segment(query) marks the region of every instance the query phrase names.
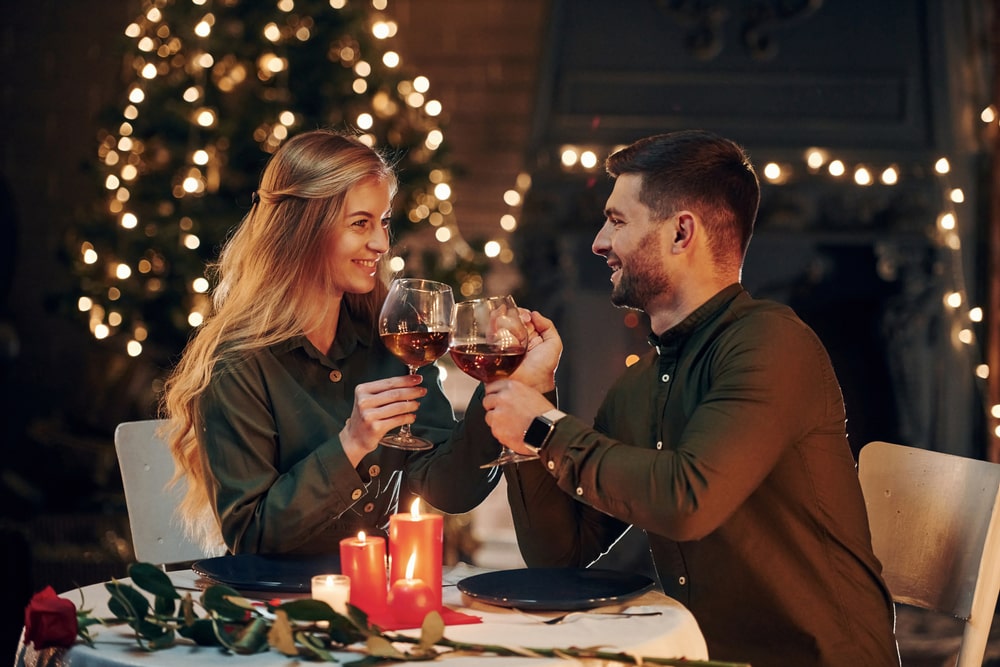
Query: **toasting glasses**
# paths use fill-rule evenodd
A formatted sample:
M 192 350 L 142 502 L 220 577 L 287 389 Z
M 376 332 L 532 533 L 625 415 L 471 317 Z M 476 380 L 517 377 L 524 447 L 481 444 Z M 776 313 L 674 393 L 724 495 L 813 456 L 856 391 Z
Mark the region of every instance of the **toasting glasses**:
M 497 296 L 465 301 L 456 305 L 449 353 L 457 367 L 470 376 L 482 382 L 490 382 L 511 375 L 521 363 L 527 351 L 528 331 L 520 317 L 517 305 L 511 296 Z M 480 467 L 485 468 L 539 458 L 532 455 L 521 455 L 506 447 L 497 459 Z
M 405 278 L 393 280 L 379 317 L 379 334 L 387 349 L 406 364 L 411 374 L 415 374 L 420 367 L 434 362 L 448 350 L 454 304 L 454 299 L 451 287 L 443 283 L 423 279 Z M 413 435 L 408 424 L 404 424 L 398 433 L 385 435 L 380 442 L 384 445 L 401 449 L 418 450 L 430 449 L 434 443 Z

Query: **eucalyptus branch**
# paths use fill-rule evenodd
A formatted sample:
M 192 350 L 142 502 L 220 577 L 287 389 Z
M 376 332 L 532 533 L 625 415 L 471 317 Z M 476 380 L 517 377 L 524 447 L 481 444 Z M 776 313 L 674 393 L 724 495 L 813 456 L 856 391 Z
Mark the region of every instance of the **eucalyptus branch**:
M 202 646 L 218 646 L 233 654 L 242 655 L 274 650 L 288 656 L 327 662 L 338 662 L 335 652 L 360 654 L 357 661 L 346 663 L 343 667 L 373 667 L 389 663 L 431 661 L 443 655 L 467 654 L 489 656 L 577 659 L 591 659 L 637 666 L 652 665 L 667 667 L 751 667 L 747 664 L 676 657 L 649 657 L 623 651 L 605 650 L 601 647 L 523 647 L 453 641 L 444 636 L 446 626 L 440 613 L 433 611 L 426 615 L 418 637 L 387 632 L 371 622 L 364 611 L 349 604 L 346 614 L 337 613 L 326 603 L 312 598 L 266 603 L 266 612 L 235 590 L 223 585 L 209 585 L 195 601 L 189 592 L 181 595 L 164 572 L 149 563 L 134 563 L 128 570 L 133 584 L 153 597 L 152 602 L 132 585 L 114 580 L 105 584 L 110 597 L 108 607 L 115 618 L 97 619 L 90 610 L 77 609 L 75 630 L 78 638 L 93 647 L 94 639 L 90 631 L 95 626 L 127 625 L 132 628 L 139 647 L 150 652 L 175 646 L 178 636 Z M 195 612 L 196 606 L 206 613 L 202 616 Z
M 625 652 L 605 651 L 599 649 L 574 647 L 566 648 L 512 647 L 502 645 L 469 643 L 454 641 L 443 637 L 435 642 L 436 646 L 446 647 L 458 652 L 517 657 L 535 657 L 596 659 L 634 665 L 643 665 L 648 664 L 675 667 L 751 667 L 750 663 L 740 663 L 706 660 L 696 660 L 684 658 L 648 657 Z M 383 635 L 391 642 L 419 644 L 422 639 L 401 635 Z

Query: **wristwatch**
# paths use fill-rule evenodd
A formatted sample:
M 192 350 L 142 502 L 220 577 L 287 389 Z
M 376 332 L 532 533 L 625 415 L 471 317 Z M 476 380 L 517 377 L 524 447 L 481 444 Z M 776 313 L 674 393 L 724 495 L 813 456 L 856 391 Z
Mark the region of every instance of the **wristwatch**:
M 556 423 L 561 419 L 567 415 L 558 409 L 552 409 L 534 418 L 528 429 L 524 433 L 523 440 L 535 454 L 546 445 L 554 429 Z

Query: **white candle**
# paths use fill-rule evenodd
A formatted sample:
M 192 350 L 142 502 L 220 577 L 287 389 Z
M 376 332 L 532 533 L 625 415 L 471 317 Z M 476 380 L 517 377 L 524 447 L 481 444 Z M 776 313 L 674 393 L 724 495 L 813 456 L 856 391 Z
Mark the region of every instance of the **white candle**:
M 349 576 L 338 574 L 322 574 L 313 576 L 311 582 L 311 591 L 313 599 L 324 601 L 337 613 L 346 614 L 348 610 L 346 606 L 350 596 L 351 581 Z

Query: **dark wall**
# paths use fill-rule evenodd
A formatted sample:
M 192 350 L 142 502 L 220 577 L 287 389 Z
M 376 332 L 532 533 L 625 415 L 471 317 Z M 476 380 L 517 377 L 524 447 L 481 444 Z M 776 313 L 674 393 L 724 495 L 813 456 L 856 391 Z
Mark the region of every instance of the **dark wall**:
M 535 298 L 558 313 L 566 341 L 563 369 L 569 408 L 590 415 L 629 353 L 643 353 L 646 328 L 626 325 L 625 313 L 609 306 L 606 268 L 588 251 L 609 187 L 600 169 L 562 168 L 558 157 L 564 144 L 594 150 L 601 159 L 616 147 L 650 134 L 691 127 L 716 131 L 745 145 L 759 172 L 768 161 L 780 162 L 791 175 L 783 185 L 764 183 L 761 210 L 742 279 L 753 294 L 792 304 L 828 346 L 846 397 L 851 444 L 855 452 L 869 440 L 883 439 L 973 456 L 983 455 L 981 394 L 972 370 L 982 351 L 954 343 L 954 322 L 941 306 L 944 292 L 964 288 L 971 304 L 986 298 L 977 267 L 985 262 L 977 245 L 982 176 L 979 165 L 988 152 L 977 115 L 989 100 L 987 5 L 978 1 L 923 0 L 903 3 L 807 1 L 783 3 L 556 0 L 531 147 L 532 180 L 519 233 L 525 275 L 538 276 L 554 264 L 559 272 L 532 283 Z M 866 162 L 876 171 L 893 164 L 901 171 L 899 185 L 860 188 L 849 175 L 839 180 L 806 169 L 803 157 L 807 147 L 823 148 L 849 166 Z M 937 216 L 948 207 L 956 208 L 963 251 L 949 250 L 936 230 Z M 952 172 L 943 180 L 931 168 L 942 154 L 951 160 Z M 944 197 L 950 187 L 962 187 L 967 201 L 955 206 Z

